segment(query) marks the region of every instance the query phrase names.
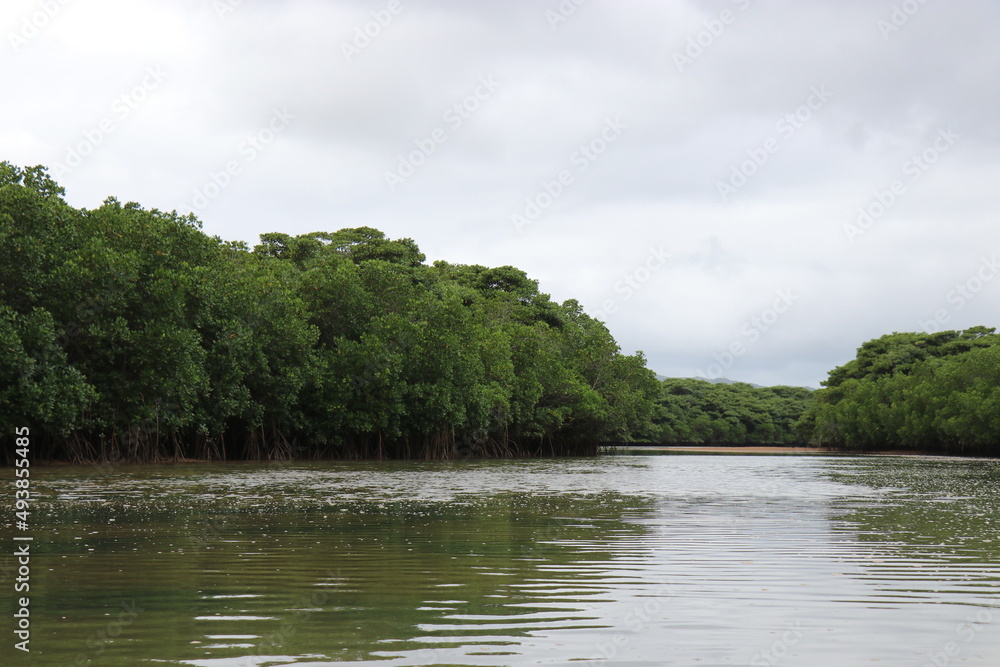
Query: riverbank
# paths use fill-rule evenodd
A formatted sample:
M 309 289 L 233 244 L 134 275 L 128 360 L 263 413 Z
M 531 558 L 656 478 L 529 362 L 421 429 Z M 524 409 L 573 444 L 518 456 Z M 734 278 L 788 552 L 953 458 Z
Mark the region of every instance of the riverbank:
M 825 454 L 838 453 L 837 450 L 827 448 L 800 446 L 801 447 L 752 445 L 745 446 L 667 446 L 643 447 L 642 450 L 712 453 L 762 454 Z
M 939 452 L 912 450 L 891 450 L 857 451 L 825 447 L 765 445 L 623 445 L 602 447 L 599 454 L 627 453 L 662 453 L 756 455 L 833 455 L 856 456 L 900 456 L 927 457 L 942 456 Z M 331 457 L 322 459 L 225 460 L 220 458 L 215 460 L 186 458 L 167 458 L 151 461 L 79 462 L 51 459 L 34 461 L 33 465 L 40 467 L 60 467 L 89 466 L 106 469 L 128 466 L 139 467 L 147 465 L 194 464 L 265 464 L 282 465 L 311 462 L 362 461 L 394 460 L 399 461 L 415 459 L 380 459 L 376 458 L 352 459 Z M 518 457 L 524 460 L 550 457 Z M 461 459 L 440 459 L 444 461 L 455 461 Z M 571 459 L 575 457 L 555 457 Z M 474 457 L 470 460 L 480 460 Z
M 917 450 L 892 450 L 854 451 L 824 447 L 798 446 L 763 445 L 737 445 L 733 446 L 719 445 L 694 446 L 690 445 L 674 445 L 630 447 L 626 445 L 615 449 L 639 452 L 673 452 L 719 454 L 773 454 L 806 455 L 842 455 L 915 456 L 935 456 L 937 453 Z

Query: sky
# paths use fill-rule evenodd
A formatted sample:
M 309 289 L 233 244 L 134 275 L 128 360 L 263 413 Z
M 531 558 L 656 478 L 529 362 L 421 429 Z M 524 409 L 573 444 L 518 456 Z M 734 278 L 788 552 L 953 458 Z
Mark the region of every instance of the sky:
M 21 166 L 47 164 L 75 207 L 95 208 L 108 196 L 154 208 L 197 214 L 206 233 L 255 245 L 261 232 L 296 234 L 371 225 L 393 238 L 412 237 L 430 261 L 519 267 L 556 300 L 574 299 L 606 324 L 626 353 L 643 350 L 650 368 L 665 376 L 723 377 L 766 385 L 819 386 L 829 370 L 850 360 L 863 342 L 894 331 L 931 331 L 1000 324 L 1000 52 L 1000 4 L 990 0 L 853 0 L 779 1 L 443 0 L 6 0 L 0 10 L 0 158 Z

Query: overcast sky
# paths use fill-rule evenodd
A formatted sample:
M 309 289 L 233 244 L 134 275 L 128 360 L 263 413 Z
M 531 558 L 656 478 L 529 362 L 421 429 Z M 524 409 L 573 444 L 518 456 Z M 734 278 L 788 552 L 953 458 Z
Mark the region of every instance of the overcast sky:
M 541 0 L 467 1 L 213 0 L 6 0 L 0 10 L 0 160 L 49 166 L 74 206 L 95 207 L 108 195 L 162 210 L 195 211 L 209 234 L 254 244 L 264 232 L 303 233 L 367 225 L 417 242 L 430 261 L 520 267 L 556 300 L 576 299 L 608 325 L 625 352 L 644 350 L 651 368 L 666 376 L 720 375 L 749 382 L 817 386 L 830 369 L 851 359 L 860 343 L 886 333 L 999 324 L 1000 176 L 1000 4 L 993 1 L 681 1 Z

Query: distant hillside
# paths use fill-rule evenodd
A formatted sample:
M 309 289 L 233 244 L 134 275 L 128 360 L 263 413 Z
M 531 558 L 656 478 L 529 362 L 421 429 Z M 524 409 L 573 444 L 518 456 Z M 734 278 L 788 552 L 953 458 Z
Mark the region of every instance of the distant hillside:
M 711 379 L 703 377 L 695 377 L 694 379 L 702 380 L 707 381 L 713 384 L 724 384 L 728 385 L 740 383 L 747 384 L 755 388 L 761 388 L 764 386 L 753 383 L 739 381 L 726 378 L 721 378 Z
M 749 385 L 755 388 L 765 388 L 769 385 L 760 385 L 743 381 L 728 379 L 730 378 L 721 378 L 711 379 L 700 376 L 697 376 L 690 379 L 702 380 L 714 384 L 721 384 L 730 385 L 740 383 Z M 670 379 L 679 379 L 677 378 L 673 378 L 656 373 L 655 375 L 658 381 L 662 381 Z M 819 388 L 811 386 L 804 386 L 802 387 L 811 391 L 815 391 Z M 800 386 L 798 385 L 778 385 L 781 386 Z
M 736 384 L 742 381 L 733 380 L 726 378 L 709 379 L 704 377 L 699 376 L 690 379 L 703 380 L 715 384 Z M 678 379 L 676 378 L 672 378 L 656 373 L 656 378 L 660 381 L 671 379 Z M 744 382 L 744 384 L 748 384 L 755 388 L 760 388 L 763 386 L 758 384 Z

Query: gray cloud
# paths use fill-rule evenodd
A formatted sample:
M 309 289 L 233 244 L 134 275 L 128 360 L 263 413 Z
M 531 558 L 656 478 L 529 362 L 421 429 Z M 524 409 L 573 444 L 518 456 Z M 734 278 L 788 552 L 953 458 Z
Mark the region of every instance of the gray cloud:
M 951 298 L 1000 247 L 996 225 L 1000 52 L 993 35 L 1000 7 L 986 0 L 957 3 L 879 2 L 587 2 L 561 15 L 558 0 L 495 3 L 437 2 L 389 2 L 224 0 L 220 3 L 104 0 L 65 4 L 27 39 L 40 5 L 23 0 L 6 3 L 0 17 L 5 96 L 0 100 L 2 157 L 23 164 L 63 164 L 75 149 L 88 151 L 61 179 L 73 204 L 94 207 L 108 194 L 163 209 L 189 210 L 200 192 L 207 201 L 197 211 L 208 233 L 253 243 L 263 231 L 298 233 L 365 224 L 417 240 L 430 259 L 523 267 L 557 299 L 575 298 L 603 318 L 626 350 L 644 349 L 655 371 L 682 376 L 706 370 L 736 342 L 745 350 L 723 371 L 730 377 L 756 382 L 815 385 L 868 338 L 897 330 L 915 330 L 943 309 L 949 328 L 996 323 L 1000 281 L 984 281 L 970 299 Z M 796 300 L 764 330 L 752 323 L 767 314 L 780 290 L 793 290 Z M 134 99 L 150 68 L 161 68 L 168 76 Z M 392 189 L 386 173 L 401 173 L 400 159 L 421 164 Z M 540 213 L 519 230 L 512 219 L 534 202 Z M 670 261 L 648 272 L 651 247 L 670 253 Z M 945 151 L 933 148 L 942 129 L 958 136 Z M 278 132 L 267 132 L 276 112 L 293 116 Z M 624 127 L 611 141 L 601 135 L 609 120 Z M 854 235 L 862 210 L 872 221 Z M 94 134 L 109 119 L 111 132 Z

